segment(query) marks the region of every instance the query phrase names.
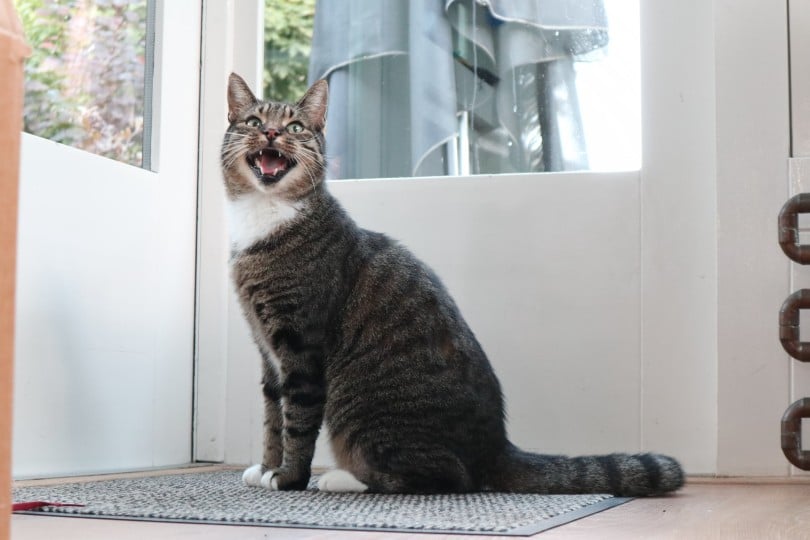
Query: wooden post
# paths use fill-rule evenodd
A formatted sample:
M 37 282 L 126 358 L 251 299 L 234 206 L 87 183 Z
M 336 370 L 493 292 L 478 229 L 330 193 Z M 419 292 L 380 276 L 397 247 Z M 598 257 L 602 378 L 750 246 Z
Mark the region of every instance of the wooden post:
M 22 29 L 11 0 L 0 0 L 0 261 L 0 539 L 6 539 L 10 537 L 11 480 L 12 394 L 14 351 L 14 308 L 20 141 L 22 125 L 23 83 L 23 59 L 28 55 L 28 49 L 24 42 Z

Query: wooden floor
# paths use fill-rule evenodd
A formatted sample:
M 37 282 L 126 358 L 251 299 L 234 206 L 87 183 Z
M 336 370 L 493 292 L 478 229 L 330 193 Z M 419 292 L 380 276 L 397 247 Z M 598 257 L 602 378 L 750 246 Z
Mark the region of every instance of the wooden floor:
M 574 539 L 757 539 L 810 539 L 810 480 L 804 479 L 691 479 L 677 495 L 662 498 L 640 499 L 537 535 L 539 540 Z M 44 516 L 13 515 L 12 520 L 12 540 L 92 540 L 103 539 L 130 540 L 147 538 L 170 539 L 240 540 L 244 539 L 281 538 L 322 540 L 421 540 L 490 538 L 452 535 L 330 531 L 299 529 L 114 521 L 110 520 Z

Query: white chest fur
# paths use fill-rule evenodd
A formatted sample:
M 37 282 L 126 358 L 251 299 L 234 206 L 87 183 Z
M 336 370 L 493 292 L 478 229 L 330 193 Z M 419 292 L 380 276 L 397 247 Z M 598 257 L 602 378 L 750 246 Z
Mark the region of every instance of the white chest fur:
M 266 194 L 256 192 L 243 195 L 234 200 L 228 200 L 227 209 L 230 241 L 233 248 L 239 251 L 247 248 L 270 235 L 283 225 L 297 216 L 303 205 L 274 199 Z

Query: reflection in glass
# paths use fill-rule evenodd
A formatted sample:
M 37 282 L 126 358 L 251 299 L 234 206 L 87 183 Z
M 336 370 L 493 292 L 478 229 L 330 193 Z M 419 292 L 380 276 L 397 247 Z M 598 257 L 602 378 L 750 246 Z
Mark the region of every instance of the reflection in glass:
M 23 23 L 25 33 L 33 52 L 26 65 L 24 128 L 26 132 L 133 165 L 149 167 L 144 161 L 145 72 L 151 65 L 147 48 L 147 34 L 151 3 L 146 0 L 14 0 Z
M 639 167 L 640 145 L 638 71 L 638 3 L 627 0 L 303 0 L 291 2 L 267 0 L 266 21 L 273 21 L 266 34 L 266 96 L 279 100 L 294 100 L 307 88 L 301 73 L 308 60 L 308 83 L 323 77 L 331 83 L 328 124 L 330 178 L 368 178 L 561 171 L 634 169 Z

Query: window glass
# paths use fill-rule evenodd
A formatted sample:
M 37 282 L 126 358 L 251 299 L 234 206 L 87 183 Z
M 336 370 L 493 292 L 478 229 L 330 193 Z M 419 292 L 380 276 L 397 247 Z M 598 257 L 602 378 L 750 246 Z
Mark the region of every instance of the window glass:
M 312 82 L 323 77 L 329 81 L 328 146 L 330 178 L 373 178 L 593 170 L 632 170 L 640 168 L 639 9 L 636 0 L 294 0 L 267 0 L 265 15 L 265 98 L 294 102 Z
M 32 53 L 26 64 L 24 127 L 26 132 L 130 164 L 149 168 L 148 141 L 147 87 L 145 82 L 151 69 L 151 39 L 147 39 L 150 32 L 153 8 L 149 0 L 15 0 Z

